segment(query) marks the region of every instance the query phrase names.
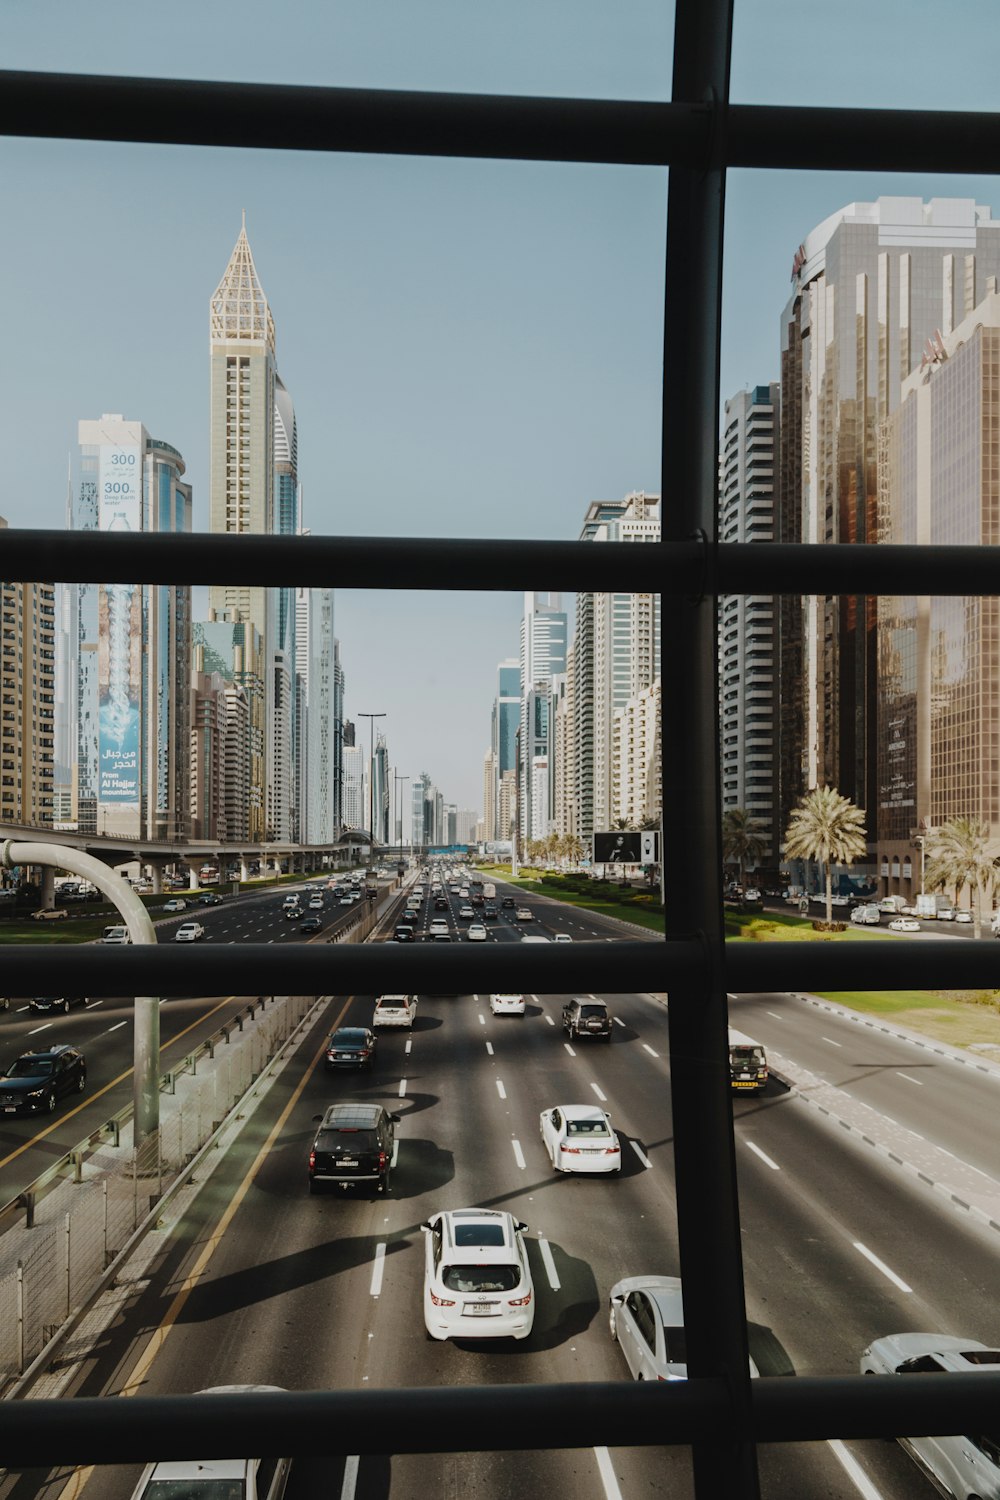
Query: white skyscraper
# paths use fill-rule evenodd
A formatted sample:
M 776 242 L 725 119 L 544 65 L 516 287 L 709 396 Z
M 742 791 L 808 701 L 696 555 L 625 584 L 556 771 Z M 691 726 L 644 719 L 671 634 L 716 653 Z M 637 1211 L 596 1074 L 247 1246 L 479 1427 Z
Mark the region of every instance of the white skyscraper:
M 520 653 L 521 710 L 519 784 L 519 826 L 521 839 L 545 837 L 550 812 L 549 776 L 550 760 L 548 700 L 553 676 L 565 671 L 567 648 L 567 616 L 559 593 L 526 592 L 521 628 Z

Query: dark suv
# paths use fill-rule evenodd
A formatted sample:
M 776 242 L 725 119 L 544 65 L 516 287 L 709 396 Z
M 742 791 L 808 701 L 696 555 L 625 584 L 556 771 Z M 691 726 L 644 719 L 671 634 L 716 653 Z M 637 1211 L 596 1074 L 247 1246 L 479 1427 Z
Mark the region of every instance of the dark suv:
M 16 1060 L 6 1074 L 0 1078 L 0 1114 L 28 1112 L 54 1111 L 59 1097 L 69 1092 L 83 1092 L 86 1084 L 86 1064 L 84 1056 L 78 1049 L 67 1044 L 58 1044 L 44 1051 L 25 1053 Z
M 400 1116 L 388 1112 L 380 1105 L 344 1103 L 329 1106 L 324 1115 L 314 1117 L 319 1126 L 309 1157 L 310 1192 L 314 1194 L 329 1185 L 345 1188 L 362 1183 L 374 1183 L 376 1192 L 383 1193 L 389 1188 L 394 1148 L 394 1126 Z
M 564 1005 L 562 1011 L 562 1025 L 567 1034 L 572 1037 L 598 1037 L 608 1042 L 611 1038 L 612 1022 L 606 1005 L 602 1002 L 576 998 Z

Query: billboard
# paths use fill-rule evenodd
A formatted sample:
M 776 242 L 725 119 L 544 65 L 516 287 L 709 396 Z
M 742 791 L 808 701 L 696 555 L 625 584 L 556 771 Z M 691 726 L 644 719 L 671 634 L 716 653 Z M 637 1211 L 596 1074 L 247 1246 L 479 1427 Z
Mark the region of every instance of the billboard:
M 659 857 L 659 833 L 654 830 L 622 830 L 609 832 L 593 832 L 593 863 L 598 864 L 618 863 L 623 864 L 642 864 L 655 863 Z

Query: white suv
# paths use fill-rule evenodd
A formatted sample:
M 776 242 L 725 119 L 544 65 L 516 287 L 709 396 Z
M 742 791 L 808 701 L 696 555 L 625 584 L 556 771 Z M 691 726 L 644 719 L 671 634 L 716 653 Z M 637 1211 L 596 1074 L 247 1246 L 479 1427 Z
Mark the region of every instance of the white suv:
M 501 1337 L 526 1338 L 533 1328 L 534 1292 L 523 1236 L 528 1227 L 506 1212 L 474 1208 L 438 1212 L 422 1225 L 425 1241 L 424 1320 L 427 1332 L 432 1339 Z
M 385 995 L 377 997 L 372 1022 L 373 1028 L 390 1026 L 412 1028 L 417 1005 L 417 996 L 400 994 L 398 995 Z

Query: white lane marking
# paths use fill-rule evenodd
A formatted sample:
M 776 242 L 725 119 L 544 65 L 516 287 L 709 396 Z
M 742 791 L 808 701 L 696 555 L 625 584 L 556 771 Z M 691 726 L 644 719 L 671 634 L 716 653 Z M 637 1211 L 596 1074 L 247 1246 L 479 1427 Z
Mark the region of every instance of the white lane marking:
M 648 1044 L 644 1043 L 642 1045 L 644 1049 L 649 1054 L 655 1058 L 659 1058 L 659 1054 Z
M 545 1015 L 544 1019 L 549 1026 L 554 1026 L 555 1024 L 553 1020 L 549 1015 Z
M 517 1166 L 524 1171 L 526 1164 L 522 1149 L 519 1142 L 515 1137 L 511 1142 L 513 1152 Z
M 539 1236 L 538 1244 L 551 1289 L 559 1290 L 561 1286 L 548 1240 Z
M 621 1490 L 618 1485 L 607 1447 L 593 1449 L 597 1463 L 598 1469 L 606 1500 L 622 1500 Z
M 777 1172 L 780 1168 L 764 1151 L 752 1142 L 748 1141 L 744 1144 L 761 1160 L 769 1167 Z
M 501 1099 L 506 1099 L 506 1092 L 502 1081 L 498 1079 L 496 1081 L 496 1088 Z
M 116 1024 L 110 1028 L 108 1028 L 108 1034 L 127 1025 L 128 1023 L 127 1021 L 123 1021 Z
M 412 1047 L 412 1038 L 407 1038 L 404 1049 L 405 1054 L 408 1055 L 410 1054 Z
M 838 1048 L 842 1048 L 842 1044 L 824 1035 L 821 1035 L 821 1039 L 828 1044 Z
M 485 1017 L 481 1012 L 478 1016 L 478 1020 L 480 1024 L 485 1025 Z
M 875 1487 L 858 1463 L 839 1440 L 829 1440 L 828 1445 L 864 1500 L 883 1500 L 883 1493 Z
M 916 1086 L 924 1086 L 923 1081 L 913 1078 L 902 1072 L 897 1071 L 896 1075 L 905 1081 L 907 1081 Z
M 356 1489 L 359 1469 L 360 1455 L 350 1455 L 345 1458 L 344 1474 L 341 1491 L 340 1500 L 354 1500 Z
M 534 1003 L 539 1003 L 538 996 L 535 994 L 529 994 L 527 998 Z
M 643 1165 L 647 1169 L 652 1169 L 652 1163 L 634 1140 L 629 1139 L 629 1143 Z
M 47 1029 L 50 1029 L 53 1023 L 44 1023 L 44 1024 L 30 1031 L 26 1035 L 33 1036 Z
M 488 1055 L 494 1055 L 494 1050 L 493 1046 L 491 1042 L 487 1041 L 485 1044 Z
M 614 1023 L 624 1028 L 625 1024 L 619 1017 L 615 1016 L 611 1019 L 613 1019 Z
M 771 1017 L 775 1019 L 783 1021 L 786 1018 L 778 1013 L 771 1012 L 769 1011 L 765 1013 Z
M 87 1009 L 96 1008 L 104 1003 L 102 999 L 98 999 L 93 1001 L 87 1000 L 85 1003 Z
M 564 1046 L 566 1050 L 571 1057 L 575 1057 L 576 1053 L 572 1047 L 568 1042 L 564 1042 Z
M 21 1013 L 29 1009 L 29 1004 L 25 1004 L 16 1008 L 17 1012 Z
M 398 1095 L 401 1098 L 405 1097 L 407 1083 L 407 1079 L 405 1077 L 400 1080 Z
M 371 1297 L 378 1297 L 381 1291 L 383 1278 L 386 1246 L 385 1242 L 378 1242 L 375 1247 L 375 1255 L 371 1278 L 370 1293 Z
M 893 1284 L 901 1291 L 905 1293 L 912 1293 L 912 1288 L 893 1272 L 890 1268 L 862 1243 L 858 1241 L 853 1241 L 854 1247 Z
M 596 1083 L 591 1082 L 590 1086 L 600 1101 L 605 1102 L 607 1101 L 607 1097 Z

